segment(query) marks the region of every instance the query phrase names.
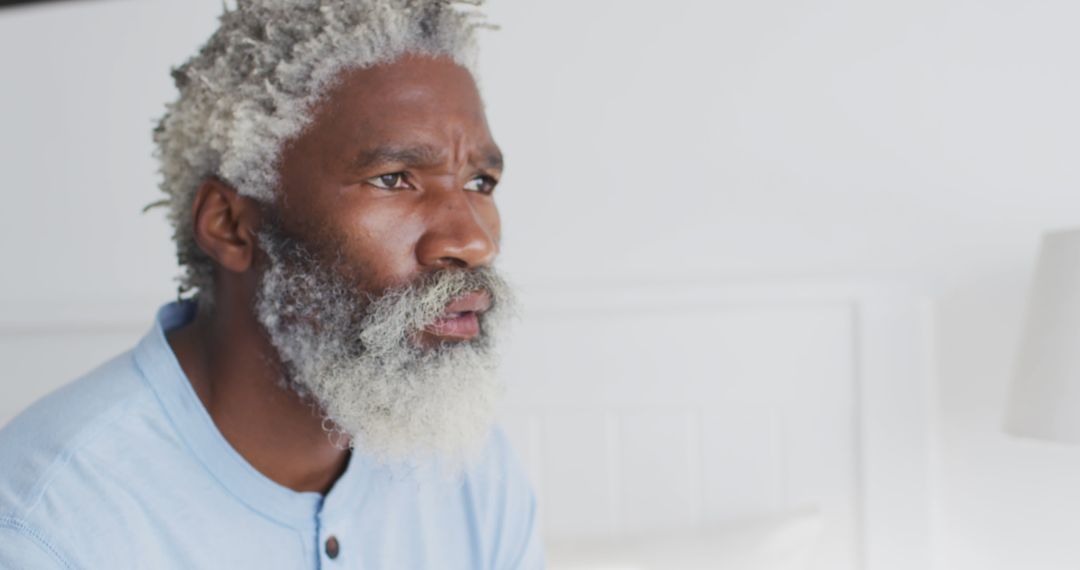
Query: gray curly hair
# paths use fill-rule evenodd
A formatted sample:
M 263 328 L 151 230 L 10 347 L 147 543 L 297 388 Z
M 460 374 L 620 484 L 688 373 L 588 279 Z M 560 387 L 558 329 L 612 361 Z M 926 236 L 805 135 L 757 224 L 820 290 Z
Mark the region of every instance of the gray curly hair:
M 171 72 L 179 93 L 154 131 L 165 199 L 152 205 L 167 205 L 181 268 L 179 294 L 197 292 L 201 301 L 211 301 L 214 264 L 195 242 L 191 212 L 199 184 L 213 176 L 227 183 L 243 195 L 266 201 L 272 200 L 278 180 L 276 162 L 283 144 L 310 124 L 312 108 L 346 69 L 367 67 L 392 61 L 407 53 L 447 56 L 466 68 L 474 70 L 476 28 L 489 27 L 477 9 L 460 8 L 461 3 L 477 8 L 484 0 L 238 0 L 235 8 L 226 7 L 217 30 L 195 56 Z

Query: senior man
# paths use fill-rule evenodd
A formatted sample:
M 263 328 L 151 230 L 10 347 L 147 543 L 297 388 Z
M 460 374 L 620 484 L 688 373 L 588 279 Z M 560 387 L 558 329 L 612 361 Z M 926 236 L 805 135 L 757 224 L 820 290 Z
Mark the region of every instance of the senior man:
M 180 94 L 154 132 L 182 273 L 181 300 L 162 307 L 153 328 L 133 349 L 30 407 L 0 433 L 0 568 L 202 568 L 527 569 L 543 567 L 534 495 L 502 431 L 492 425 L 501 385 L 494 373 L 494 336 L 512 302 L 506 285 L 493 269 L 501 228 L 493 194 L 503 169 L 471 71 L 475 30 L 485 26 L 475 9 L 446 0 L 240 0 L 199 53 L 173 73 Z

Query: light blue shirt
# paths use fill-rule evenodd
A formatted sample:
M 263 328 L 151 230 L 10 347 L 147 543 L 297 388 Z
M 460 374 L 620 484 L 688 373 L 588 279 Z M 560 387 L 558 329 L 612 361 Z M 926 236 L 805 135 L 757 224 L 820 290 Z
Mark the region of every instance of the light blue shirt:
M 0 569 L 80 568 L 85 569 L 338 569 L 539 569 L 544 566 L 533 491 L 501 428 L 493 428 L 481 460 L 455 483 L 427 471 L 380 467 L 354 452 L 346 470 L 327 495 L 293 491 L 263 476 L 232 448 L 217 429 L 176 360 L 163 333 L 191 319 L 191 303 L 163 306 L 152 330 L 132 349 L 33 405 L 0 431 Z M 326 543 L 336 537 L 337 557 L 329 557 Z

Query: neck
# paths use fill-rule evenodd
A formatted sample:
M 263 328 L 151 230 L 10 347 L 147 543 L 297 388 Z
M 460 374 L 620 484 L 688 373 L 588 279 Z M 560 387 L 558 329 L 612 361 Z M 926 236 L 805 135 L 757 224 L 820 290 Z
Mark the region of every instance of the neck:
M 253 314 L 251 301 L 235 302 L 227 296 L 217 297 L 213 308 L 200 307 L 194 319 L 184 326 L 168 332 L 166 336 L 181 366 L 218 429 L 235 450 L 257 470 L 275 482 L 294 490 L 327 493 L 347 466 L 349 452 L 332 445 L 323 427 L 323 421 L 318 409 L 280 382 L 282 369 L 277 354 Z

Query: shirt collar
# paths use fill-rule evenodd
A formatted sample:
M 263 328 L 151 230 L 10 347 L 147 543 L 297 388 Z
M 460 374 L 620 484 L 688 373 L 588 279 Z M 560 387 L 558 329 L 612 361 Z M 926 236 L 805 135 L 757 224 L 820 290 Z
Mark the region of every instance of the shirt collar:
M 144 378 L 156 395 L 173 425 L 192 453 L 213 477 L 233 495 L 256 511 L 286 525 L 302 528 L 314 526 L 324 503 L 324 496 L 316 492 L 297 492 L 270 479 L 250 465 L 228 442 L 217 428 L 183 371 L 165 337 L 165 332 L 187 323 L 193 318 L 196 306 L 194 301 L 181 301 L 165 305 L 159 310 L 153 327 L 134 350 L 134 359 Z M 348 466 L 326 497 L 326 502 L 336 505 L 349 504 L 360 486 L 367 460 L 356 453 L 352 453 Z

